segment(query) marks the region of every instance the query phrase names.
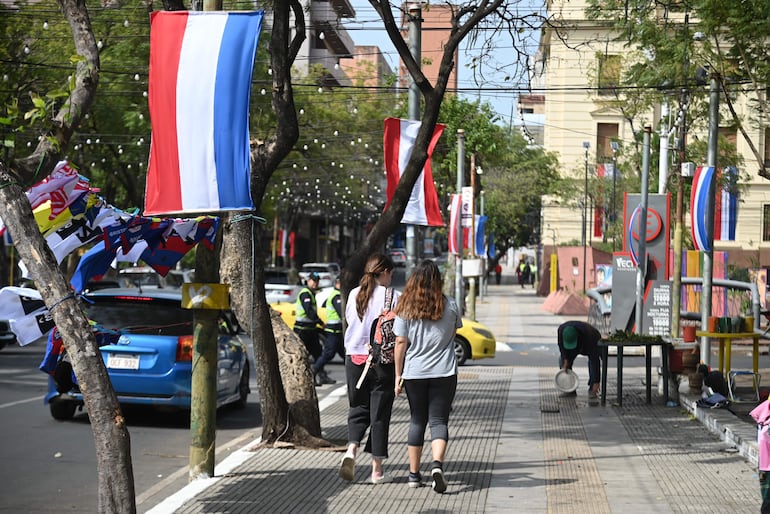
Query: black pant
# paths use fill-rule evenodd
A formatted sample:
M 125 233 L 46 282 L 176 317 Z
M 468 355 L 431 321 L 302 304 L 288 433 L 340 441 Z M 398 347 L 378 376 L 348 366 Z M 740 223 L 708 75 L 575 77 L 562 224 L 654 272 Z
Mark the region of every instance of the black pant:
M 413 379 L 405 380 L 405 387 L 410 407 L 411 416 L 407 442 L 409 446 L 422 446 L 424 442 L 425 430 L 430 423 L 431 433 L 431 440 L 439 439 L 448 441 L 448 420 L 457 385 L 457 374 L 447 377 L 423 379 Z
M 325 331 L 325 341 L 323 345 L 323 352 L 320 357 L 316 361 L 314 365 L 315 370 L 322 370 L 327 362 L 331 361 L 334 357 L 335 353 L 339 354 L 344 360 L 345 356 L 345 352 L 342 332 L 335 332 Z
M 357 365 L 353 363 L 349 355 L 345 361 L 349 405 L 348 422 L 348 443 L 360 444 L 368 428 L 370 433 L 363 450 L 378 458 L 387 458 L 389 429 L 393 403 L 395 396 L 395 365 L 391 363 L 383 365 L 372 364 L 367 376 L 360 389 L 356 389 L 356 385 L 366 365 Z
M 316 328 L 300 329 L 295 327 L 293 331 L 297 334 L 304 344 L 308 352 L 314 359 L 318 359 L 322 353 L 322 347 L 319 340 L 318 332 Z

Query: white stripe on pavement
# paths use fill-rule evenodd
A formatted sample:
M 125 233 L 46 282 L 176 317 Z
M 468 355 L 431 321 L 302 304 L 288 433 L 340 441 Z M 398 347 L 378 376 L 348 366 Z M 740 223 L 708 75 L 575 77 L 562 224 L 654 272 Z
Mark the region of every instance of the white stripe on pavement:
M 44 396 L 37 396 L 30 398 L 16 401 L 3 404 L 0 404 L 0 408 L 5 408 L 27 403 L 44 400 Z
M 221 462 L 215 466 L 215 477 L 203 477 L 196 479 L 151 509 L 145 514 L 171 514 L 181 507 L 188 501 L 215 484 L 222 477 L 254 455 L 248 449 L 260 443 L 261 437 L 252 441 L 230 455 Z M 333 405 L 338 399 L 346 394 L 347 387 L 343 385 L 332 391 L 319 402 L 319 412 Z

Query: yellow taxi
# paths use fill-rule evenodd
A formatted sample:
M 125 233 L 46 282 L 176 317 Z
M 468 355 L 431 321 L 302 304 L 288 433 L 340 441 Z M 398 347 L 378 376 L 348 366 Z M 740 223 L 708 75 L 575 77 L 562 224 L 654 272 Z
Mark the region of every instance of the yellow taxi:
M 496 340 L 493 334 L 484 324 L 463 317 L 463 327 L 458 330 L 455 337 L 454 346 L 458 365 L 463 365 L 469 360 L 475 360 L 495 357 L 496 351 Z M 295 303 L 283 302 L 277 302 L 270 304 L 273 309 L 280 313 L 281 317 L 289 327 L 293 327 L 296 316 Z M 328 288 L 316 293 L 316 299 L 319 306 L 323 305 L 332 288 Z M 319 317 L 325 320 L 325 309 L 319 308 Z M 323 331 L 320 336 L 323 337 Z

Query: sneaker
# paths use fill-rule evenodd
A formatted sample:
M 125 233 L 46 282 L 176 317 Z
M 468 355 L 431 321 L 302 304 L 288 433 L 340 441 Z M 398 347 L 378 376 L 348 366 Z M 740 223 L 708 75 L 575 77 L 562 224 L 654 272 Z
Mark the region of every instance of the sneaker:
M 433 480 L 432 487 L 434 491 L 438 493 L 442 493 L 446 491 L 447 483 L 443 471 L 439 463 L 434 463 L 433 467 L 431 472 Z M 434 464 L 439 464 L 438 467 Z
M 588 396 L 588 403 L 593 406 L 599 404 L 599 401 L 598 394 L 591 391 L 589 391 Z
M 332 384 L 336 384 L 336 380 L 332 379 L 326 372 L 324 369 L 317 374 L 320 376 L 320 380 L 322 385 Z
M 422 487 L 422 475 L 418 472 L 416 473 L 410 472 L 408 478 L 408 486 L 411 488 L 415 488 Z
M 380 475 L 376 475 L 372 472 L 371 479 L 371 483 L 376 485 L 379 484 L 391 483 L 393 480 L 392 476 L 388 475 L 384 473 Z
M 355 457 L 346 454 L 343 458 L 339 470 L 339 476 L 343 479 L 349 481 L 353 481 L 354 477 L 354 473 Z

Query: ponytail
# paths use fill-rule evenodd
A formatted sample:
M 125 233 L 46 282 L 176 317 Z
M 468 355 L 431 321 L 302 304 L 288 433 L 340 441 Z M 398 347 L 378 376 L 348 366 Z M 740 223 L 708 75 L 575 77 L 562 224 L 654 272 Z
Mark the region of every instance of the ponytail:
M 360 287 L 359 291 L 356 297 L 356 309 L 359 319 L 363 320 L 365 314 L 370 300 L 376 288 L 379 284 L 376 278 L 383 272 L 393 270 L 394 264 L 390 258 L 380 253 L 376 253 L 369 258 L 366 263 L 363 275 L 359 283 Z

